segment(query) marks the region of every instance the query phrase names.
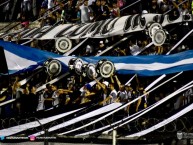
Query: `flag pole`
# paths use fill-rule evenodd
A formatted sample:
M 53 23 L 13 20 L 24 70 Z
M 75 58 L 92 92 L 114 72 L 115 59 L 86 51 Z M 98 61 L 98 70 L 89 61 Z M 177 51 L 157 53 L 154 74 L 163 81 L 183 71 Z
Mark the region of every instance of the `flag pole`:
M 142 0 L 137 0 L 137 1 L 121 9 L 120 12 L 136 4 Z
M 168 55 L 182 43 L 191 33 L 192 35 L 193 29 L 187 33 L 180 41 L 167 52 L 166 55 Z

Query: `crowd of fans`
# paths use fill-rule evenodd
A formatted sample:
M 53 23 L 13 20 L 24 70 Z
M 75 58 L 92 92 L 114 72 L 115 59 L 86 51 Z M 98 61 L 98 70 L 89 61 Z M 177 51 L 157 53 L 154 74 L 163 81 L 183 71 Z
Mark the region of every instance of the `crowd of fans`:
M 70 0 L 66 1 L 58 0 L 44 0 L 40 1 L 30 0 L 24 0 L 21 4 L 21 10 L 18 9 L 14 14 L 18 14 L 17 19 L 21 21 L 21 27 L 27 27 L 32 24 L 35 19 L 37 19 L 41 27 L 46 26 L 51 26 L 61 24 L 74 23 L 78 24 L 92 22 L 128 15 L 147 13 L 158 13 L 163 14 L 167 13 L 172 18 L 178 17 L 181 14 L 192 14 L 192 1 L 188 0 L 185 3 L 181 0 L 142 0 L 138 2 L 131 0 L 126 1 L 124 0 L 115 0 L 111 1 L 105 0 Z M 112 51 L 108 51 L 105 55 L 116 56 L 123 56 L 139 54 L 148 55 L 156 55 L 165 54 L 183 37 L 189 32 L 192 27 L 192 22 L 191 22 L 173 26 L 169 26 L 165 29 L 168 31 L 167 40 L 162 46 L 156 46 L 152 45 L 147 49 L 141 53 L 141 50 L 146 46 L 152 41 L 150 37 L 144 32 L 134 33 L 128 40 L 123 42 L 115 47 Z M 89 43 L 83 43 L 81 51 L 77 51 L 74 55 L 79 56 L 91 56 L 99 54 L 99 53 L 123 38 L 123 36 L 116 36 L 103 39 L 90 39 Z M 40 48 L 40 49 L 58 53 L 55 47 L 55 40 L 43 41 L 33 40 L 30 45 L 31 47 Z M 179 52 L 191 49 L 193 41 L 190 41 L 192 35 L 186 39 L 171 53 Z M 70 40 L 73 42 L 73 46 L 76 46 L 81 40 Z M 14 6 L 13 1 L 9 1 L 5 6 L 6 7 L 7 5 Z M 21 44 L 20 39 L 18 34 L 18 39 L 17 43 Z M 135 4 L 127 8 L 128 4 L 129 5 L 135 2 Z M 12 38 L 10 34 L 8 41 L 11 41 Z M 9 13 L 3 16 L 10 15 L 10 10 Z M 177 31 L 180 29 L 182 31 Z
M 78 75 L 74 73 L 72 73 L 67 77 L 58 81 L 58 82 L 53 84 L 48 82 L 54 78 L 50 78 L 45 71 L 36 72 L 30 72 L 25 74 L 17 75 L 10 77 L 9 86 L 2 86 L 3 82 L 8 80 L 4 78 L 0 78 L 2 83 L 1 85 L 3 89 L 1 90 L 0 101 L 2 103 L 8 101 L 12 99 L 17 99 L 13 102 L 1 107 L 1 111 L 0 116 L 3 118 L 16 116 L 19 117 L 25 115 L 29 116 L 33 115 L 37 112 L 47 111 L 51 109 L 63 108 L 75 106 L 76 109 L 80 105 L 92 105 L 104 106 L 116 102 L 127 103 L 137 98 L 142 95 L 145 96 L 134 103 L 133 103 L 125 108 L 122 115 L 127 116 L 137 112 L 157 102 L 174 91 L 183 85 L 188 82 L 189 78 L 191 72 L 188 72 L 185 77 L 180 78 L 172 82 L 171 82 L 152 93 L 146 93 L 145 88 L 158 77 L 139 77 L 137 76 L 129 83 L 126 82 L 133 76 L 129 75 L 119 75 L 113 74 L 110 78 L 98 80 L 97 78 L 93 78 L 96 82 L 96 84 L 92 85 L 89 82 L 92 80 Z M 193 92 L 192 88 L 191 88 L 171 101 L 164 107 L 167 112 L 168 113 L 179 108 L 187 105 L 193 101 Z M 25 84 L 21 84 L 21 80 L 32 75 L 34 76 Z M 43 84 L 47 84 L 44 90 L 37 91 Z
M 1 93 L 2 102 L 15 98 L 17 100 L 12 104 L 7 105 L 1 108 L 1 116 L 8 117 L 14 114 L 26 114 L 37 112 L 35 111 L 47 110 L 54 107 L 55 108 L 66 105 L 77 104 L 82 104 L 91 102 L 95 102 L 102 106 L 115 102 L 121 102 L 126 103 L 146 93 L 144 89 L 154 78 L 141 78 L 140 82 L 137 76 L 134 82 L 125 85 L 125 76 L 112 75 L 109 79 L 98 80 L 95 78 L 92 79 L 96 81 L 96 85 L 92 86 L 88 83 L 91 81 L 84 78 L 73 74 L 66 78 L 61 80 L 55 84 L 48 83 L 52 78 L 50 77 L 43 71 L 33 77 L 29 82 L 22 86 L 19 81 L 32 74 L 29 73 L 11 77 L 8 88 L 1 84 L 1 88 L 6 88 L 6 90 Z M 182 14 L 192 13 L 192 1 L 186 0 L 188 1 L 179 6 L 177 5 L 183 1 L 181 0 L 142 0 L 127 9 L 127 6 L 135 2 L 135 0 L 70 0 L 66 1 L 60 0 L 23 0 L 19 3 L 15 1 L 10 1 L 3 7 L 4 18 L 0 20 L 8 21 L 20 20 L 23 27 L 28 27 L 31 22 L 39 18 L 40 27 L 51 25 L 71 23 L 84 23 L 93 22 L 101 20 L 140 13 L 159 13 L 163 14 L 169 10 L 171 10 L 170 15 L 174 16 Z M 119 56 L 134 55 L 151 42 L 151 39 L 147 36 L 145 32 L 139 32 L 134 34 L 126 41 L 118 45 L 106 54 L 112 56 Z M 191 25 L 185 25 L 184 24 L 175 26 L 175 29 L 170 31 L 170 36 L 167 41 L 163 46 L 151 46 L 140 54 L 146 55 L 155 55 L 166 54 L 189 30 Z M 91 39 L 83 45 L 81 50 L 77 50 L 74 55 L 81 56 L 93 56 L 99 53 L 119 40 L 122 39 L 122 36 L 115 36 L 110 38 L 100 39 Z M 147 107 L 148 105 L 160 100 L 167 94 L 161 91 L 156 94 L 147 94 L 132 105 L 125 108 L 125 112 L 128 114 L 132 114 Z M 58 53 L 52 40 L 41 41 L 33 40 L 29 46 Z M 178 52 L 191 49 L 192 43 L 188 38 L 175 50 Z M 189 93 L 183 96 L 182 103 L 187 104 L 191 101 L 192 89 L 190 89 Z M 47 82 L 46 89 L 36 92 L 37 88 Z M 20 5 L 19 10 L 12 9 L 18 5 Z M 74 46 L 80 42 L 73 40 L 73 44 Z M 176 87 L 172 86 L 170 91 L 175 90 Z M 6 80 L 2 77 L 0 77 L 1 81 Z M 132 76 L 127 76 L 128 80 Z M 180 29 L 183 31 L 175 31 Z M 11 37 L 7 41 L 11 41 Z M 184 102 L 188 99 L 188 102 Z
M 67 23 L 84 23 L 93 22 L 101 20 L 105 20 L 111 18 L 120 17 L 120 16 L 137 14 L 144 13 L 156 13 L 165 14 L 168 10 L 172 10 L 170 14 L 174 15 L 192 13 L 192 1 L 188 0 L 182 4 L 178 6 L 178 4 L 182 3 L 182 0 L 142 0 L 137 2 L 134 0 L 111 0 L 113 1 L 107 0 L 23 0 L 19 1 L 13 0 L 14 1 L 9 1 L 3 5 L 0 6 L 4 8 L 0 11 L 2 11 L 4 18 L 1 19 L 1 21 L 9 21 L 22 20 L 22 17 L 25 17 L 25 20 L 31 21 L 35 20 L 40 17 L 44 16 L 42 26 L 47 25 L 52 25 L 58 22 Z M 128 8 L 126 7 L 131 4 L 136 3 Z

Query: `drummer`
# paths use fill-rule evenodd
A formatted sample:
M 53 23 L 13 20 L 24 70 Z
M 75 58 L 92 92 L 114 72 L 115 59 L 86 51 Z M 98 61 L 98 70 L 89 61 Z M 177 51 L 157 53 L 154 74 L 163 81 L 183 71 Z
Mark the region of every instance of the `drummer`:
M 101 82 L 94 77 L 94 79 L 98 85 L 102 88 L 103 91 L 102 96 L 103 96 L 103 100 L 105 100 L 108 94 L 108 90 L 109 82 L 105 81 L 101 83 Z M 99 104 L 104 106 L 105 104 L 106 106 L 106 102 L 102 102 L 104 101 L 100 102 Z

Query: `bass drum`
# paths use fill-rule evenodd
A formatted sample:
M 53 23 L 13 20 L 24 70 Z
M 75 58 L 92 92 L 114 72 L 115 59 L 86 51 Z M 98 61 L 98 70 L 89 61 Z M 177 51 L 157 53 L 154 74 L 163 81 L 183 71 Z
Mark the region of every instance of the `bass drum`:
M 62 65 L 61 65 L 60 61 L 59 61 L 55 59 L 52 59 L 54 60 L 50 60 L 49 62 L 46 62 L 46 67 L 47 73 L 51 76 L 57 76 L 61 73 L 62 69 Z
M 167 37 L 165 31 L 163 30 L 158 30 L 156 31 L 155 31 L 152 37 L 152 41 L 155 46 L 160 46 L 164 44 L 166 40 Z
M 72 44 L 71 40 L 65 37 L 60 37 L 62 38 L 57 39 L 55 43 L 55 48 L 56 46 L 57 51 L 63 54 L 67 52 L 72 48 Z
M 108 78 L 114 74 L 116 70 L 114 64 L 112 62 L 105 59 L 104 59 L 102 60 L 101 60 L 97 63 L 96 70 L 98 74 L 99 74 L 104 78 Z
M 94 64 L 91 63 L 87 65 L 86 70 L 86 74 L 89 79 L 93 80 L 93 78 L 97 78 L 98 74 L 96 70 L 96 68 L 95 64 Z
M 162 28 L 161 24 L 157 23 L 151 23 L 147 25 L 149 34 L 149 35 L 152 39 L 154 32 L 155 34 L 155 31 L 162 29 Z
M 69 61 L 68 65 L 71 72 L 72 71 L 78 74 L 79 75 L 83 74 L 82 73 L 82 69 L 83 63 L 82 59 L 78 58 L 73 58 Z

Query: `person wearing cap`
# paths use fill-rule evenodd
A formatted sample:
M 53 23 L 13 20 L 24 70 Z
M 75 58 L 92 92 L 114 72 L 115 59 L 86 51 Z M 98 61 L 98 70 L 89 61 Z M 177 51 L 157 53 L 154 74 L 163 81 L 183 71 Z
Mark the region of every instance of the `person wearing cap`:
M 86 84 L 85 85 L 81 94 L 81 104 L 86 103 L 91 101 L 90 97 L 96 94 L 93 92 L 92 91 L 92 86 L 88 83 Z

